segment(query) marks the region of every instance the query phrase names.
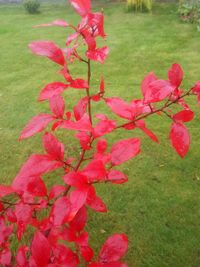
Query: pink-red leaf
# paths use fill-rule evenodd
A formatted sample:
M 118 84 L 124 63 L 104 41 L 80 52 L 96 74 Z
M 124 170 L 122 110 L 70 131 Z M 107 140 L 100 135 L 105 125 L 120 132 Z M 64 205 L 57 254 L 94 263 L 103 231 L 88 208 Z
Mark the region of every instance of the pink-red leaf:
M 56 138 L 52 134 L 47 132 L 43 137 L 43 145 L 47 153 L 48 154 L 54 158 L 56 160 L 64 161 L 64 145 Z
M 71 210 L 71 204 L 68 198 L 64 196 L 56 200 L 52 208 L 50 215 L 50 220 L 53 224 L 55 226 L 59 226 L 63 225 L 66 221 L 68 221 Z
M 13 186 L 1 185 L 0 186 L 0 198 L 4 197 L 11 194 L 15 192 L 14 188 L 11 187 Z
M 107 180 L 113 183 L 114 184 L 121 184 L 127 182 L 128 180 L 127 176 L 123 173 L 117 170 L 110 170 L 107 175 Z
M 183 110 L 177 113 L 173 116 L 173 119 L 180 122 L 188 122 L 192 120 L 193 120 L 194 116 L 194 112 L 190 110 Z
M 40 114 L 32 118 L 22 131 L 20 136 L 20 140 L 30 137 L 42 131 L 54 118 L 52 115 L 46 114 Z
M 56 20 L 49 23 L 43 24 L 42 24 L 34 26 L 34 28 L 43 27 L 57 26 L 62 27 L 68 27 L 69 25 L 66 21 L 62 20 Z
M 52 82 L 54 83 L 50 83 L 45 86 L 40 93 L 38 100 L 41 101 L 49 99 L 54 96 L 61 94 L 68 86 L 67 84 L 60 82 Z
M 146 90 L 144 98 L 145 102 L 151 103 L 154 102 L 159 102 L 163 100 L 171 94 L 169 93 L 172 93 L 174 89 L 174 86 L 169 83 L 168 81 L 162 80 L 157 80 L 150 83 L 149 86 L 148 90 Z
M 42 267 L 46 267 L 49 261 L 51 252 L 51 248 L 49 243 L 47 239 L 42 233 L 38 231 L 38 232 L 35 233 L 32 243 L 31 248 L 31 252 L 34 259 L 37 265 L 38 266 Z
M 147 93 L 150 89 L 149 86 L 153 81 L 157 80 L 157 79 L 154 73 L 152 72 L 150 72 L 143 80 L 141 86 L 142 91 L 144 99 Z
M 85 113 L 87 108 L 88 102 L 88 97 L 83 97 L 85 98 L 81 98 L 80 100 L 74 108 L 74 115 L 76 120 L 80 120 Z
M 53 114 L 54 112 L 54 114 L 57 118 L 61 118 L 62 119 L 64 114 L 65 108 L 65 103 L 63 98 L 61 97 L 63 96 L 58 95 L 56 96 L 52 96 L 54 97 L 50 98 L 49 103 L 50 101 L 50 107 Z
M 92 182 L 100 180 L 106 176 L 106 171 L 103 162 L 100 160 L 93 160 L 83 169 L 82 174 L 83 174 L 88 177 L 89 182 Z
M 182 123 L 174 122 L 171 127 L 170 136 L 171 143 L 173 147 L 179 155 L 183 158 L 187 153 L 189 149 L 190 145 L 190 137 L 189 133 L 187 129 Z
M 64 56 L 62 51 L 57 45 L 50 41 L 35 41 L 29 44 L 29 48 L 31 49 L 34 54 L 47 57 L 51 60 L 58 64 L 63 66 L 65 63 L 65 61 Z
M 137 155 L 140 151 L 140 140 L 137 138 L 130 138 L 118 142 L 112 146 L 111 151 L 111 161 L 113 165 L 118 165 L 128 160 Z
M 129 120 L 133 119 L 135 114 L 134 113 L 132 108 L 131 105 L 130 105 L 123 100 L 117 97 L 114 97 L 110 98 L 106 98 L 105 100 L 106 104 L 110 107 L 115 114 L 121 117 Z
M 66 189 L 65 186 L 61 185 L 56 185 L 52 186 L 52 187 L 49 194 L 49 200 L 50 200 L 59 196 L 60 194 L 64 193 Z
M 99 48 L 92 50 L 87 51 L 86 54 L 88 58 L 94 61 L 98 61 L 99 63 L 103 64 L 109 53 L 108 47 L 104 46 L 106 47 Z
M 91 5 L 90 0 L 70 0 L 70 2 L 78 14 L 83 17 L 87 15 L 90 11 L 91 9 Z
M 170 70 L 168 72 L 168 77 L 171 84 L 177 87 L 179 87 L 182 81 L 183 77 L 183 71 L 180 65 L 175 63 L 175 64 L 172 65 Z
M 102 263 L 106 263 L 118 261 L 120 258 L 124 256 L 128 248 L 128 241 L 127 237 L 123 234 L 115 234 L 108 238 L 102 247 L 99 256 L 99 261 Z

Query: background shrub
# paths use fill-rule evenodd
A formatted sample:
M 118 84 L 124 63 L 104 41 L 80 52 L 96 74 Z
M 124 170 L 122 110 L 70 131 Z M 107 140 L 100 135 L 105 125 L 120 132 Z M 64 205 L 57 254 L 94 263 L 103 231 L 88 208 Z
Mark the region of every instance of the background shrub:
M 34 14 L 39 12 L 40 4 L 38 0 L 24 0 L 23 4 L 26 11 L 31 14 Z
M 152 0 L 127 0 L 127 11 L 142 12 L 148 12 L 152 10 Z

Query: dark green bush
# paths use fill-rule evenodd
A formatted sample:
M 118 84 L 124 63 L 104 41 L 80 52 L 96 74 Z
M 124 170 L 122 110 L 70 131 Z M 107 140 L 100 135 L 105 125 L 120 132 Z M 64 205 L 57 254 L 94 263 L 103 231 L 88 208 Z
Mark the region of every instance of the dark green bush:
M 41 3 L 37 0 L 24 0 L 23 3 L 23 5 L 26 11 L 31 14 L 34 14 L 39 12 L 40 4 Z
M 196 0 L 198 1 L 192 1 L 180 2 L 178 12 L 180 16 L 180 18 L 184 21 L 192 23 L 197 24 L 197 29 L 200 30 L 200 1 Z

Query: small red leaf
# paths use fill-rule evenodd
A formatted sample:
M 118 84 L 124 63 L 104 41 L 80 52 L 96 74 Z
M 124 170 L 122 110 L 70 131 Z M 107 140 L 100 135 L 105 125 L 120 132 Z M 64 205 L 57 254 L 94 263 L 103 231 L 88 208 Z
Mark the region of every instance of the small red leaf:
M 81 98 L 80 100 L 74 108 L 74 115 L 76 120 L 80 120 L 85 113 L 87 108 L 88 102 L 88 97 L 83 97 L 85 98 Z
M 131 106 L 123 100 L 117 97 L 113 97 L 111 98 L 106 98 L 105 101 L 107 105 L 111 108 L 114 113 L 121 117 L 129 120 L 133 119 L 135 115 Z
M 65 107 L 65 103 L 63 98 L 61 97 L 63 96 L 58 95 L 56 96 L 52 96 L 54 97 L 50 98 L 49 103 L 50 101 L 50 107 L 53 114 L 54 112 L 54 115 L 58 118 L 62 119 L 64 114 Z
M 157 80 L 157 79 L 154 73 L 152 72 L 150 72 L 143 80 L 141 86 L 142 92 L 144 97 L 144 99 L 147 93 L 150 89 L 149 86 L 153 81 Z
M 182 81 L 183 77 L 183 71 L 180 65 L 175 63 L 176 64 L 173 64 L 171 68 L 168 72 L 168 77 L 171 84 L 177 87 L 179 87 Z
M 64 161 L 64 145 L 50 133 L 46 132 L 44 136 L 43 137 L 43 145 L 47 153 L 51 156 L 56 160 Z
M 100 263 L 106 263 L 118 261 L 120 258 L 124 256 L 128 248 L 128 241 L 127 237 L 123 234 L 115 234 L 108 238 L 102 247 L 100 252 L 99 257 Z
M 15 192 L 15 190 L 11 187 L 13 186 L 0 185 L 0 196 L 1 198 L 11 194 Z
M 148 90 L 146 90 L 144 100 L 149 103 L 155 102 L 159 102 L 163 100 L 171 94 L 169 93 L 172 93 L 174 89 L 174 85 L 173 87 L 168 81 L 162 80 L 157 80 L 150 83 L 149 86 Z
M 174 122 L 171 127 L 170 136 L 171 143 L 173 147 L 179 155 L 183 158 L 187 153 L 189 149 L 190 143 L 190 137 L 189 133 L 187 129 L 183 124 L 176 122 Z
M 90 190 L 88 192 L 87 201 L 87 205 L 94 210 L 98 212 L 107 212 L 107 208 L 105 204 L 100 197 L 97 196 L 94 187 L 90 186 Z
M 49 200 L 50 200 L 57 197 L 61 194 L 65 192 L 66 189 L 65 186 L 59 185 L 56 185 L 52 186 L 52 187 L 49 194 Z
M 45 86 L 40 93 L 38 100 L 41 101 L 49 99 L 54 96 L 61 94 L 68 86 L 68 85 L 61 82 L 52 82 L 54 83 L 50 83 Z
M 96 50 L 90 50 L 86 52 L 87 57 L 92 60 L 97 61 L 102 64 L 103 64 L 108 55 L 109 52 L 108 47 L 105 46 L 105 47 L 94 49 Z
M 66 21 L 62 20 L 56 20 L 49 23 L 43 24 L 42 24 L 34 26 L 34 28 L 43 27 L 57 26 L 62 27 L 68 27 L 69 25 Z
M 29 44 L 29 48 L 31 49 L 34 54 L 47 57 L 51 60 L 58 64 L 63 66 L 65 62 L 64 56 L 62 51 L 57 45 L 50 41 L 35 41 Z
M 90 0 L 70 0 L 70 2 L 78 14 L 83 17 L 87 15 L 90 12 L 91 8 Z
M 194 116 L 194 112 L 190 110 L 183 110 L 177 113 L 173 116 L 173 119 L 180 122 L 188 122 L 192 120 L 193 120 Z
M 55 226 L 59 226 L 63 225 L 66 221 L 68 221 L 71 210 L 71 204 L 68 198 L 64 196 L 56 200 L 52 208 L 50 215 L 50 220 L 53 224 Z
M 88 181 L 91 182 L 97 181 L 100 180 L 106 176 L 106 171 L 103 162 L 100 160 L 93 160 L 83 169 L 82 174 L 83 174 L 88 177 Z
M 88 82 L 82 79 L 74 79 L 76 80 L 72 80 L 70 83 L 70 86 L 75 89 L 85 89 L 89 87 Z
M 40 232 L 39 231 L 35 233 L 32 243 L 31 248 L 32 255 L 37 265 L 41 267 L 46 267 L 49 261 L 51 252 L 50 244 L 49 243 L 45 236 Z
M 130 138 L 118 142 L 112 146 L 111 151 L 111 160 L 113 165 L 118 165 L 128 160 L 137 155 L 140 151 L 140 140 L 137 138 Z
M 40 114 L 32 118 L 22 131 L 20 136 L 20 140 L 30 137 L 42 131 L 54 118 L 52 115 L 46 114 Z
M 113 183 L 114 184 L 121 184 L 127 182 L 128 180 L 127 176 L 123 173 L 117 170 L 113 170 L 109 171 L 107 176 L 107 180 Z

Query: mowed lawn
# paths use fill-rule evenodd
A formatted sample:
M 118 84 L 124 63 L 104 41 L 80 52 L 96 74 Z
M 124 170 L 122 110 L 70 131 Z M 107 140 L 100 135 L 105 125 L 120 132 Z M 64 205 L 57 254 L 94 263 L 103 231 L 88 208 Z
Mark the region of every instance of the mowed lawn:
M 122 138 L 140 136 L 142 140 L 142 154 L 120 167 L 129 176 L 129 182 L 124 185 L 101 185 L 98 189 L 98 193 L 105 201 L 109 210 L 109 214 L 96 214 L 90 211 L 90 219 L 87 227 L 91 234 L 90 242 L 97 251 L 105 239 L 111 234 L 123 232 L 129 236 L 129 251 L 125 259 L 130 267 L 200 267 L 200 115 L 200 111 L 197 106 L 195 98 L 188 101 L 196 113 L 194 121 L 187 124 L 190 130 L 192 143 L 190 150 L 185 159 L 181 159 L 171 148 L 168 138 L 170 123 L 169 119 L 156 116 L 148 119 L 148 125 L 157 135 L 160 141 L 159 145 L 152 142 L 138 131 L 118 131 L 107 137 L 110 143 Z M 0 159 L 0 183 L 8 184 L 16 175 L 21 165 L 31 153 L 41 153 L 41 134 L 22 142 L 18 142 L 19 133 L 29 119 L 40 112 L 49 112 L 47 103 L 38 104 L 36 100 L 39 92 L 45 84 L 54 81 L 63 81 L 60 75 L 56 74 L 58 67 L 47 59 L 36 57 L 31 54 L 27 47 L 29 42 L 37 39 L 52 40 L 64 48 L 66 37 L 72 31 L 61 28 L 41 28 L 35 29 L 31 26 L 62 18 L 72 23 L 78 23 L 79 19 L 68 5 L 47 4 L 42 6 L 41 13 L 37 15 L 27 15 L 21 6 L 9 5 L 0 5 Z M 140 97 L 140 82 L 148 72 L 153 71 L 161 78 L 166 78 L 167 71 L 171 64 L 176 62 L 182 65 L 185 73 L 185 77 L 182 88 L 190 88 L 194 82 L 200 80 L 200 34 L 196 30 L 195 26 L 181 23 L 177 16 L 177 5 L 157 4 L 151 14 L 136 14 L 125 13 L 123 4 L 110 4 L 103 2 L 95 5 L 97 10 L 103 8 L 106 16 L 105 27 L 108 36 L 106 42 L 110 49 L 110 54 L 104 66 L 93 63 L 92 88 L 93 92 L 97 90 L 99 77 L 104 73 L 106 84 L 107 96 L 115 95 L 123 97 L 126 101 Z M 79 146 L 72 133 L 62 131 L 59 135 L 64 141 L 69 155 L 78 156 Z M 72 108 L 75 101 L 84 94 L 75 90 L 66 92 L 67 109 Z M 86 77 L 86 68 L 78 63 L 71 68 L 74 73 L 82 77 Z M 103 103 L 92 106 L 94 113 L 105 112 L 111 113 Z M 46 175 L 44 179 L 50 183 L 61 181 L 60 174 Z

